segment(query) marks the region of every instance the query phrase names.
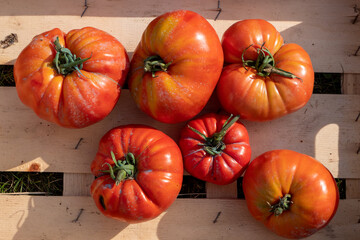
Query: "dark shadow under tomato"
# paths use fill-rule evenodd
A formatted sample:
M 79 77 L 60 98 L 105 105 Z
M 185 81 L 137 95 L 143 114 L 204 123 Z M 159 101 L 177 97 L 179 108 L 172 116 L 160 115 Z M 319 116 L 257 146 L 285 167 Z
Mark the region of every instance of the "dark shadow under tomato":
M 206 185 L 205 181 L 203 181 L 189 175 L 185 175 L 183 179 L 182 187 L 180 192 L 177 198 L 206 198 Z

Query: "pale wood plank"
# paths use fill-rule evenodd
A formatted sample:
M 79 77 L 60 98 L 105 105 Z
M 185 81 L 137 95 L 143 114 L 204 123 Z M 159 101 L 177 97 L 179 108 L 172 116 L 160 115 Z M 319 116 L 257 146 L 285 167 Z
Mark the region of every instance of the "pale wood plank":
M 66 196 L 90 196 L 90 187 L 95 177 L 91 174 L 77 173 L 64 173 L 63 182 L 63 195 Z
M 0 99 L 7 102 L 0 103 L 0 150 L 3 154 L 0 157 L 0 170 L 11 171 L 40 171 L 74 173 L 90 173 L 90 164 L 96 154 L 100 138 L 109 130 L 114 127 L 121 125 L 132 124 L 145 124 L 159 129 L 167 134 L 177 141 L 179 137 L 180 130 L 185 123 L 173 124 L 167 124 L 161 123 L 149 117 L 138 109 L 132 99 L 128 90 L 124 90 L 117 105 L 112 113 L 104 120 L 92 126 L 82 129 L 68 129 L 59 127 L 54 124 L 46 122 L 40 119 L 29 109 L 19 101 L 15 88 L 0 87 Z M 219 107 L 217 102 L 212 99 L 209 106 L 207 107 L 207 111 L 217 111 Z M 79 145 L 78 144 L 80 139 L 82 139 Z
M 343 75 L 342 92 L 345 94 L 355 94 L 360 95 L 360 74 L 350 74 L 346 73 Z M 346 198 L 349 199 L 360 199 L 360 179 L 346 179 Z M 360 153 L 357 151 L 358 152 L 358 157 L 359 155 L 358 162 L 360 158 Z M 360 118 L 359 117 L 358 122 L 360 122 Z M 358 148 L 360 149 L 360 142 Z M 359 109 L 359 113 L 360 115 L 360 111 Z M 360 134 L 359 131 L 358 134 Z
M 278 237 L 252 218 L 247 209 L 245 200 L 195 199 L 177 199 L 171 207 L 157 218 L 144 223 L 129 225 L 103 216 L 96 208 L 91 197 L 60 197 L 0 196 L 0 204 L 2 208 L 0 212 L 0 218 L 5 224 L 0 224 L 1 238 L 6 239 L 97 239 L 144 239 L 148 240 L 155 239 L 257 239 L 280 239 Z M 329 225 L 308 239 L 356 239 L 360 233 L 358 222 L 360 211 L 360 205 L 358 200 L 341 200 L 338 211 Z M 82 212 L 79 218 L 75 221 L 81 210 Z M 217 216 L 216 223 L 213 222 Z
M 237 184 L 236 180 L 235 182 L 225 185 L 218 185 L 206 182 L 206 198 L 213 199 L 220 199 L 224 198 L 231 199 L 236 199 L 237 197 Z
M 143 0 L 121 1 L 88 1 L 89 6 L 84 17 L 80 18 L 83 9 L 84 1 L 63 0 L 60 8 L 56 0 L 44 0 L 36 1 L 17 0 L 2 2 L 0 10 L 0 39 L 4 39 L 10 32 L 18 35 L 19 42 L 12 46 L 5 49 L 0 49 L 0 64 L 13 64 L 20 52 L 30 41 L 33 36 L 56 27 L 60 28 L 65 31 L 86 26 L 93 26 L 104 30 L 112 34 L 119 39 L 130 53 L 134 51 L 143 31 L 151 20 L 156 16 L 175 9 L 187 9 L 197 12 L 206 18 L 214 27 L 220 38 L 227 28 L 236 21 L 244 19 L 261 17 L 273 23 L 283 35 L 287 42 L 295 42 L 303 46 L 309 52 L 316 72 L 338 72 L 359 73 L 360 58 L 354 55 L 360 43 L 360 24 L 351 24 L 356 14 L 354 10 L 355 0 L 342 0 L 299 1 L 288 4 L 287 0 L 272 1 L 258 0 L 256 6 L 251 2 L 233 0 L 221 1 L 222 11 L 217 21 L 213 21 L 216 15 L 217 0 L 198 0 L 200 1 L 188 0 L 167 2 L 163 0 L 155 0 L 145 4 Z
M 128 90 L 124 90 L 114 111 L 104 120 L 92 126 L 82 129 L 65 129 L 39 119 L 35 114 L 18 100 L 15 88 L 3 87 L 0 91 L 0 153 L 0 171 L 40 171 L 74 173 L 90 173 L 90 164 L 94 157 L 97 150 L 99 140 L 107 131 L 116 126 L 133 123 L 138 123 L 150 125 L 164 132 L 177 141 L 181 130 L 185 123 L 173 124 L 163 124 L 152 119 L 138 109 L 131 98 Z M 243 121 L 249 133 L 252 150 L 252 159 L 266 151 L 282 148 L 290 149 L 313 156 L 321 162 L 333 173 L 334 177 L 359 178 L 360 172 L 360 165 L 359 156 L 356 152 L 360 141 L 360 124 L 354 122 L 359 110 L 360 95 L 325 95 L 314 94 L 308 104 L 299 111 L 274 121 L 262 123 Z M 220 107 L 217 99 L 213 97 L 203 112 L 217 112 Z M 83 138 L 78 148 L 74 149 L 80 138 Z

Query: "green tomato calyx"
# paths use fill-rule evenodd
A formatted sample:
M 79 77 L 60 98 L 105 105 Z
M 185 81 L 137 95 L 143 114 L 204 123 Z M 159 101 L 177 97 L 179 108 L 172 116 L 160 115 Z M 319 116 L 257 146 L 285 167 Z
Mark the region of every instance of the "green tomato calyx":
M 109 170 L 104 170 L 101 172 L 105 172 L 110 174 L 111 178 L 115 181 L 116 185 L 120 184 L 121 181 L 128 179 L 133 179 L 135 178 L 136 170 L 135 166 L 136 162 L 134 155 L 130 152 L 125 155 L 122 160 L 117 160 L 114 153 L 111 150 L 111 156 L 114 163 L 114 166 L 108 163 L 105 163 L 109 166 Z
M 83 68 L 83 63 L 91 58 L 91 57 L 83 59 L 82 59 L 74 54 L 67 48 L 64 47 L 60 45 L 59 38 L 57 37 L 54 43 L 56 54 L 53 63 L 58 73 L 63 75 L 67 75 L 73 72 L 73 71 L 77 71 L 78 73 L 84 77 L 80 70 Z
M 146 72 L 150 72 L 152 73 L 152 77 L 154 78 L 156 77 L 155 73 L 158 71 L 162 71 L 167 72 L 167 70 L 171 62 L 167 63 L 165 63 L 163 59 L 159 56 L 155 55 L 156 56 L 151 56 L 145 59 L 144 62 L 144 71 Z
M 232 114 L 231 114 L 229 118 L 227 119 L 223 125 L 221 130 L 220 131 L 213 134 L 212 136 L 208 137 L 204 134 L 189 125 L 186 126 L 189 128 L 200 136 L 205 140 L 204 143 L 201 143 L 198 145 L 203 146 L 204 151 L 213 156 L 218 155 L 220 155 L 222 152 L 226 147 L 225 143 L 222 141 L 228 130 L 235 122 L 237 122 L 240 117 L 241 116 L 235 116 L 234 118 Z
M 249 67 L 253 68 L 257 71 L 257 75 L 261 76 L 262 77 L 266 77 L 273 73 L 280 75 L 285 77 L 294 79 L 294 78 L 298 79 L 302 81 L 302 79 L 291 73 L 281 69 L 275 67 L 275 60 L 273 56 L 268 49 L 264 46 L 266 44 L 264 43 L 263 43 L 260 48 L 257 48 L 257 52 L 258 56 L 256 60 L 244 60 L 244 55 L 249 48 L 253 46 L 253 44 L 252 44 L 245 49 L 242 54 L 242 60 L 243 66 L 247 71 L 247 67 Z
M 284 197 L 279 197 L 279 202 L 273 205 L 272 205 L 268 202 L 267 202 L 270 207 L 270 212 L 273 212 L 275 216 L 277 216 L 281 215 L 284 211 L 288 210 L 293 203 L 291 200 L 291 195 L 286 193 Z

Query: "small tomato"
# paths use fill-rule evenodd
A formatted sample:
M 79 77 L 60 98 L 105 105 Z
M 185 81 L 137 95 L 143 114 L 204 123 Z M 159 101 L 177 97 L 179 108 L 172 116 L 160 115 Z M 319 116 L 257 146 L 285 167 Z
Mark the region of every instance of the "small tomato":
M 248 133 L 245 127 L 241 123 L 237 122 L 238 117 L 230 117 L 223 115 L 211 113 L 190 121 L 182 130 L 179 145 L 183 155 L 185 169 L 193 176 L 199 179 L 221 185 L 228 184 L 236 180 L 245 170 L 251 158 L 251 151 Z

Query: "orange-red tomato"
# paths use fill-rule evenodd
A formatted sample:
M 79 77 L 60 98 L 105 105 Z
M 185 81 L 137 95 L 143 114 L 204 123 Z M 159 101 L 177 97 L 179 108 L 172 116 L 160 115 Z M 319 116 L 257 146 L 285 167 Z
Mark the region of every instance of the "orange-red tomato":
M 314 82 L 314 73 L 310 57 L 303 48 L 296 44 L 292 43 L 283 45 L 283 39 L 279 32 L 268 21 L 257 19 L 251 19 L 237 22 L 225 31 L 222 39 L 225 61 L 228 65 L 224 68 L 217 86 L 217 94 L 221 104 L 225 110 L 232 114 L 239 115 L 244 119 L 256 121 L 265 121 L 275 119 L 298 110 L 304 106 L 308 101 L 312 94 Z
M 272 231 L 281 236 L 289 238 L 302 238 L 310 235 L 327 225 L 335 214 L 339 203 L 339 195 L 336 183 L 330 172 L 319 162 L 313 158 L 304 154 L 288 150 L 273 150 L 260 155 L 251 162 L 245 173 L 243 181 L 243 189 L 248 209 L 255 219 L 261 222 Z
M 30 44 L 21 52 L 14 65 L 14 74 L 17 92 L 21 101 L 32 109 L 41 118 L 69 128 L 79 128 L 88 126 L 101 120 L 111 112 L 119 98 L 121 87 L 124 83 L 129 67 L 129 61 L 126 51 L 120 42 L 112 36 L 105 32 L 91 27 L 73 30 L 66 34 L 57 28 L 34 37 Z
M 206 104 L 215 88 L 222 70 L 223 62 L 223 53 L 220 41 L 218 35 L 208 21 L 198 14 L 190 11 L 180 10 L 167 13 L 158 17 L 151 22 L 143 33 L 141 40 L 134 53 L 131 63 L 128 81 L 128 85 L 133 98 L 140 109 L 155 119 L 167 123 L 174 123 L 188 120 L 198 114 Z
M 170 206 L 176 198 L 181 189 L 183 176 L 183 163 L 180 150 L 176 143 L 169 137 L 161 131 L 142 125 L 128 125 L 115 128 L 105 134 L 100 141 L 97 154 L 91 165 L 91 171 L 97 177 L 91 186 L 91 194 L 99 210 L 106 216 L 131 223 L 146 221 L 156 217 Z M 112 169 L 112 173 L 108 170 Z
M 248 133 L 244 125 L 237 121 L 238 117 L 231 117 L 224 115 L 211 113 L 192 120 L 182 129 L 179 144 L 181 150 L 183 155 L 185 169 L 193 176 L 205 181 L 221 185 L 228 184 L 236 180 L 245 170 L 250 161 L 251 155 L 251 151 Z

